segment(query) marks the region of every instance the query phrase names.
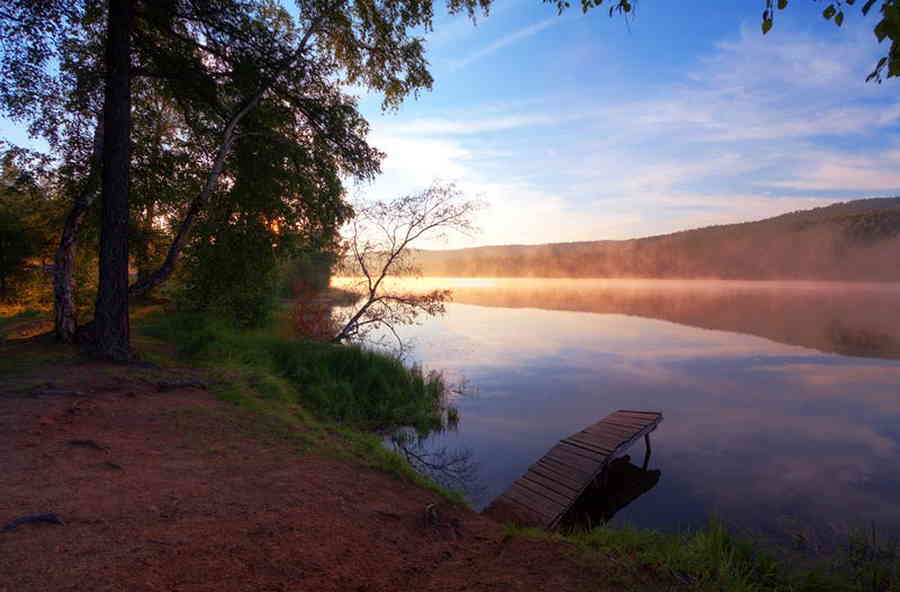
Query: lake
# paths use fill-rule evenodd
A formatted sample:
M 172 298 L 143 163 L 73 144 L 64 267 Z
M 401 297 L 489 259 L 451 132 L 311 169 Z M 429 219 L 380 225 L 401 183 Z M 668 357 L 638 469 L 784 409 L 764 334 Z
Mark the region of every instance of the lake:
M 665 419 L 651 437 L 653 450 L 647 471 L 642 471 L 643 442 L 633 446 L 630 468 L 638 480 L 614 507 L 595 514 L 613 522 L 672 531 L 705 524 L 712 515 L 756 536 L 800 543 L 814 549 L 856 529 L 877 524 L 880 533 L 900 534 L 900 284 L 852 284 L 801 282 L 471 279 L 425 279 L 406 284 L 420 289 L 443 287 L 453 289 L 454 299 L 444 315 L 405 329 L 401 337 L 412 342 L 411 358 L 465 384 L 469 394 L 453 400 L 461 415 L 458 430 L 430 436 L 418 453 L 448 452 L 452 461 L 466 460 L 467 491 L 473 506 L 481 509 L 557 442 L 619 408 L 661 411 Z

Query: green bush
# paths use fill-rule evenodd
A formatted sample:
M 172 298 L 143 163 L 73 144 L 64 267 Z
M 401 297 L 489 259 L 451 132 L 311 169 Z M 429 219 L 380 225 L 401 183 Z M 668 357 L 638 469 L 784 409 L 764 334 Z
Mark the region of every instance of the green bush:
M 180 311 L 224 318 L 239 327 L 257 327 L 263 325 L 272 312 L 275 302 L 276 280 L 276 261 L 270 232 L 258 221 L 244 220 L 220 228 L 210 236 L 201 238 L 187 250 L 174 294 L 175 305 Z
M 446 386 L 438 373 L 425 373 L 419 366 L 407 367 L 397 357 L 356 346 L 326 344 L 279 337 L 275 326 L 252 331 L 242 330 L 225 320 L 213 316 L 177 312 L 157 314 L 141 322 L 140 330 L 146 334 L 177 345 L 178 355 L 222 368 L 237 367 L 254 376 L 254 386 L 273 397 L 286 397 L 279 381 L 289 382 L 298 403 L 324 419 L 363 429 L 385 430 L 402 426 L 414 427 L 421 434 L 443 428 L 447 419 Z

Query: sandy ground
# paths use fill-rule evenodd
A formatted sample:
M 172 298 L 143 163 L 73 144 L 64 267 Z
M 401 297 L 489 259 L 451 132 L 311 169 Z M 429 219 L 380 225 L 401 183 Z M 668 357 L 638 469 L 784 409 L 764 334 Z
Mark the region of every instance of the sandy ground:
M 248 434 L 233 412 L 204 389 L 188 387 L 159 392 L 160 372 L 45 356 L 45 361 L 12 379 L 0 377 L 0 527 L 21 516 L 53 513 L 65 524 L 27 522 L 0 534 L 0 592 L 140 590 L 202 591 L 378 590 L 583 590 L 585 571 L 565 545 L 517 538 L 504 539 L 502 526 L 468 509 L 451 506 L 434 494 L 377 471 L 315 453 L 300 454 L 281 443 Z M 183 372 L 170 380 L 203 379 Z M 0 346 L 0 357 L 14 346 Z

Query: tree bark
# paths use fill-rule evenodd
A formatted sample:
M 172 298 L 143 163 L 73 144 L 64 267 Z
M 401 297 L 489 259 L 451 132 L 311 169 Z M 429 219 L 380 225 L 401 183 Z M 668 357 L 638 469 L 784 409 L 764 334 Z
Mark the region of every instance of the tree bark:
M 65 221 L 60 241 L 54 257 L 54 307 L 55 317 L 54 330 L 57 341 L 63 343 L 72 343 L 76 342 L 77 318 L 77 307 L 75 299 L 74 278 L 75 258 L 79 229 L 90 207 L 99 193 L 103 144 L 103 118 L 101 114 L 98 118 L 94 134 L 89 172 L 84 184 L 74 201 Z
M 130 0 L 109 0 L 106 48 L 106 71 L 104 113 L 104 136 L 102 176 L 102 212 L 99 263 L 99 287 L 95 310 L 92 351 L 99 357 L 120 361 L 130 359 L 130 331 L 128 313 L 128 263 L 129 181 L 131 114 L 130 70 L 132 9 Z

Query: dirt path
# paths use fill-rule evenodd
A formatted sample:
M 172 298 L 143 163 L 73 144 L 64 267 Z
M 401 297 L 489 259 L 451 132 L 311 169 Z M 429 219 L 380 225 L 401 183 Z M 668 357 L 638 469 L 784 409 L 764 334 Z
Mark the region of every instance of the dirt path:
M 311 454 L 300 455 L 246 434 L 228 418 L 235 415 L 204 390 L 189 387 L 158 393 L 151 371 L 122 372 L 119 367 L 74 361 L 54 361 L 51 357 L 31 379 L 0 381 L 0 526 L 22 515 L 54 513 L 66 524 L 26 523 L 0 535 L 0 592 L 111 590 L 233 591 L 330 590 L 578 590 L 582 570 L 561 545 L 520 539 L 504 540 L 499 525 L 471 511 L 450 506 L 432 493 L 404 483 L 391 476 L 345 462 Z M 437 522 L 426 520 L 425 507 L 437 503 Z

